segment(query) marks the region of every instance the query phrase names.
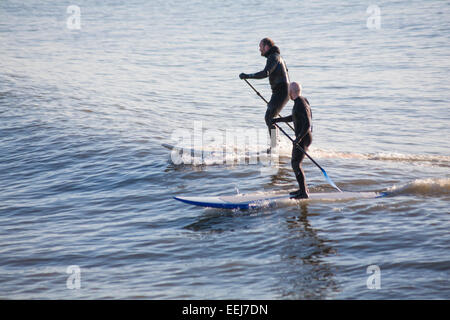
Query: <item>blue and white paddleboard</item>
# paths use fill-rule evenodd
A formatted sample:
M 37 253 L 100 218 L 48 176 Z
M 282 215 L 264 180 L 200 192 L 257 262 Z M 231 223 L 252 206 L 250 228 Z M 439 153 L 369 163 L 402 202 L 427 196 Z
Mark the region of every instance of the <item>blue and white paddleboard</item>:
M 296 204 L 300 201 L 339 201 L 368 198 L 366 199 L 383 197 L 387 195 L 386 193 L 366 192 L 331 192 L 329 193 L 310 193 L 308 199 L 291 199 L 289 194 L 260 193 L 254 194 L 247 194 L 228 196 L 193 197 L 173 197 L 177 200 L 188 204 L 205 207 L 228 209 L 246 209 L 270 207 L 292 205 Z

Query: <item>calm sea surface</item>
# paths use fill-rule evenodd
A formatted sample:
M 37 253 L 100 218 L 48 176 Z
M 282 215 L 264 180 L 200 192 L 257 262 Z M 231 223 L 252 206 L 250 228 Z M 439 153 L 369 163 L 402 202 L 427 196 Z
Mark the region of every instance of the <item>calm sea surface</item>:
M 224 1 L 7 1 L 0 1 L 0 299 L 424 299 L 450 299 L 450 239 L 450 3 L 445 1 Z M 300 82 L 313 110 L 314 133 L 310 153 L 342 189 L 350 191 L 391 191 L 391 197 L 345 201 L 307 202 L 292 206 L 246 211 L 228 211 L 198 208 L 175 201 L 172 196 L 227 195 L 242 193 L 286 191 L 297 187 L 288 156 L 281 156 L 278 163 L 219 162 L 185 157 L 177 164 L 162 143 L 176 144 L 176 132 L 195 133 L 195 124 L 201 124 L 200 132 L 215 132 L 217 138 L 231 132 L 264 130 L 265 103 L 237 76 L 242 72 L 250 73 L 262 70 L 266 62 L 257 49 L 260 38 L 273 37 L 288 65 L 291 80 Z M 304 167 L 311 192 L 333 192 L 319 169 L 306 158 Z M 267 98 L 271 97 L 268 79 L 250 82 Z M 281 137 L 280 155 L 289 154 L 289 141 Z M 204 148 L 223 147 L 216 139 Z M 293 105 L 290 101 L 281 114 L 288 115 Z M 225 141 L 225 147 L 240 148 Z

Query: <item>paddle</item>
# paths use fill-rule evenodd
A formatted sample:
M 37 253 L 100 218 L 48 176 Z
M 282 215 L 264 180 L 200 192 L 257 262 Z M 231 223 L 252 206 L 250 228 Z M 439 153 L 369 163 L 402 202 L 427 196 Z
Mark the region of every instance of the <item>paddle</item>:
M 268 102 L 253 86 L 246 80 L 248 79 L 243 79 L 256 93 L 267 105 L 268 103 Z M 288 123 L 285 123 L 294 131 L 295 131 L 293 127 Z M 278 114 L 279 117 L 282 117 L 280 116 L 282 115 Z
M 331 179 L 323 168 L 297 143 L 297 144 L 294 145 L 301 150 L 317 167 L 321 170 L 325 178 L 331 186 L 332 186 L 339 191 L 342 192 L 342 191 Z M 257 94 L 259 96 L 268 104 L 267 100 L 246 80 L 248 79 L 244 79 L 245 81 Z M 294 140 L 276 123 L 273 124 L 282 131 L 289 139 L 294 144 Z M 287 123 L 286 124 L 293 130 L 295 129 Z M 277 116 L 281 117 L 280 115 Z
M 331 179 L 326 172 L 310 155 L 297 143 L 294 145 L 299 149 L 316 165 L 322 172 L 325 178 L 331 186 L 332 186 L 339 191 L 342 192 L 342 191 Z M 274 125 L 278 127 L 291 141 L 292 142 L 294 143 L 294 140 L 279 126 L 275 123 Z

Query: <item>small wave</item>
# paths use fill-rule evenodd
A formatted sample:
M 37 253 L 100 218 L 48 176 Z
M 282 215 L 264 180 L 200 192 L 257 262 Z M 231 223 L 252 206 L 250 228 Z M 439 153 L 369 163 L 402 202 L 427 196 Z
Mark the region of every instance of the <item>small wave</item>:
M 185 147 L 184 152 L 181 153 L 182 147 L 177 147 L 174 151 L 173 155 L 177 155 L 178 164 L 208 165 L 227 164 L 242 164 L 253 163 L 267 162 L 271 155 L 266 152 L 268 145 L 256 145 L 240 147 L 232 145 L 228 146 L 222 145 L 208 145 L 203 149 L 195 150 L 190 147 Z M 380 161 L 403 162 L 429 166 L 450 167 L 450 156 L 438 155 L 405 154 L 397 153 L 364 153 L 344 152 L 326 149 L 320 149 L 312 147 L 307 151 L 313 158 L 322 159 L 345 159 L 368 160 Z M 291 157 L 292 144 L 285 141 L 280 141 L 276 150 L 275 157 Z
M 178 152 L 176 150 L 171 152 L 170 160 L 173 164 L 178 165 L 206 166 L 217 165 L 235 165 L 244 164 L 248 165 L 255 164 L 266 164 L 275 163 L 275 162 L 269 153 L 243 153 L 235 152 L 227 153 L 223 152 L 207 151 L 200 153 L 200 156 L 194 156 L 188 152 Z
M 450 195 L 450 178 L 429 178 L 427 179 L 418 179 L 406 184 L 392 186 L 386 191 L 389 193 L 395 195 L 407 194 L 424 195 L 436 196 L 445 195 Z
M 268 152 L 266 146 L 253 146 L 253 148 L 228 148 L 224 146 L 209 146 L 203 149 L 194 150 L 188 147 L 183 149 L 184 148 L 178 147 L 172 148 L 172 146 L 163 144 L 166 148 L 171 149 L 170 156 L 170 161 L 176 165 L 191 165 L 195 166 L 222 165 L 255 164 L 269 164 L 276 163 L 279 157 L 287 156 L 280 152 L 272 153 Z
M 411 154 L 391 153 L 366 153 L 368 154 L 361 153 L 341 152 L 337 151 L 320 149 L 311 149 L 311 156 L 319 158 L 346 159 L 374 160 L 381 161 L 406 162 L 414 163 L 418 163 L 446 167 L 450 167 L 450 156 L 430 155 Z

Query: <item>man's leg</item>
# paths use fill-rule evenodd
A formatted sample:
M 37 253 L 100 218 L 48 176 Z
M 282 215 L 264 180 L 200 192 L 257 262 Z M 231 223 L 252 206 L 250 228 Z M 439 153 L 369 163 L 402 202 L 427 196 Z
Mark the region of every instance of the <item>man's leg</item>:
M 301 164 L 305 156 L 305 155 L 301 150 L 294 146 L 293 147 L 292 156 L 291 160 L 291 164 L 296 178 L 299 185 L 299 190 L 291 194 L 293 197 L 298 199 L 303 198 L 308 198 L 308 191 L 306 183 L 305 175 L 303 170 Z M 305 151 L 307 150 L 304 147 Z
M 276 144 L 278 136 L 278 131 L 276 127 L 276 126 L 271 123 L 272 119 L 276 117 L 278 114 L 276 109 L 272 104 L 271 106 L 270 101 L 266 111 L 265 117 L 265 121 L 269 131 L 269 136 L 271 141 L 270 143 L 270 147 L 273 148 L 277 145 Z
M 276 132 L 277 135 L 276 126 L 271 123 L 272 119 L 278 116 L 282 109 L 286 104 L 289 100 L 287 85 L 286 86 L 282 85 L 277 91 L 272 93 L 271 99 L 268 104 L 265 116 L 265 121 L 268 128 L 271 139 L 271 147 L 274 147 L 276 145 L 277 137 L 278 136 L 272 137 L 272 132 Z M 276 131 L 271 131 L 275 129 Z

